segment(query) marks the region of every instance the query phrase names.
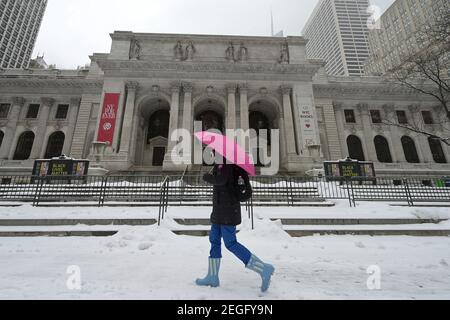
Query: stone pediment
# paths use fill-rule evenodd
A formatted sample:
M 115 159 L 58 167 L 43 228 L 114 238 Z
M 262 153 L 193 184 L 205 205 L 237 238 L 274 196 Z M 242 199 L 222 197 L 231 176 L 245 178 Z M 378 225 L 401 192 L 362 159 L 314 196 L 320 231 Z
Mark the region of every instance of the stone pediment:
M 166 146 L 168 142 L 168 139 L 160 136 L 153 138 L 149 140 L 149 144 L 156 146 Z

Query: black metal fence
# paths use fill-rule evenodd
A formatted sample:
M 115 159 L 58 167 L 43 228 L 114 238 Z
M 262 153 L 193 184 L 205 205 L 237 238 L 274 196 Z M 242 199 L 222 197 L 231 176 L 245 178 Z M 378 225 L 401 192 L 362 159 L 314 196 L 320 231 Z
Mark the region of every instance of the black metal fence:
M 122 205 L 168 207 L 166 206 L 210 205 L 212 200 L 212 187 L 204 182 L 200 176 L 183 175 L 183 177 L 177 176 L 114 176 L 58 177 L 0 176 L 0 202 L 30 202 L 35 206 L 60 203 L 91 206 Z M 254 194 L 251 206 L 295 206 L 338 199 L 348 200 L 350 205 L 354 206 L 358 201 L 377 201 L 404 202 L 411 206 L 421 202 L 450 202 L 450 179 L 441 177 L 408 177 L 402 178 L 380 177 L 375 179 L 359 178 L 332 180 L 333 178 L 261 176 L 252 179 Z

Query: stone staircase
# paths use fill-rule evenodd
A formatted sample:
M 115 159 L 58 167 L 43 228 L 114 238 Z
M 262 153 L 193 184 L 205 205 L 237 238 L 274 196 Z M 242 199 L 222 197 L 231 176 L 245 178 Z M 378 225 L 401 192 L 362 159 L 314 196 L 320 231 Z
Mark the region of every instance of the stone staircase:
M 434 220 L 430 219 L 355 219 L 321 218 L 308 219 L 296 218 L 283 218 L 281 222 L 285 231 L 293 237 L 304 237 L 318 235 L 332 235 L 337 236 L 346 235 L 369 236 L 403 236 L 446 237 L 450 236 L 450 227 L 441 224 L 445 219 Z M 16 219 L 0 219 L 0 237 L 107 237 L 115 235 L 124 226 L 148 226 L 157 224 L 156 219 L 30 219 L 26 220 Z M 178 235 L 205 237 L 209 235 L 209 219 L 175 219 L 176 224 L 171 231 Z

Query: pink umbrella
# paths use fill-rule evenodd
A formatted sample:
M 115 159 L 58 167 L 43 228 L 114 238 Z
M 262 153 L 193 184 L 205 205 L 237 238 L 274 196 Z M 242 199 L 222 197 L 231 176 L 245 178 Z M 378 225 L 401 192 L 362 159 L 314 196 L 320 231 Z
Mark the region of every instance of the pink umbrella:
M 209 147 L 214 150 L 221 155 L 230 163 L 232 163 L 242 168 L 252 176 L 256 176 L 256 170 L 255 166 L 253 162 L 249 156 L 242 147 L 238 145 L 235 141 L 227 137 L 220 134 L 205 131 L 196 133 L 195 136 L 205 145 Z

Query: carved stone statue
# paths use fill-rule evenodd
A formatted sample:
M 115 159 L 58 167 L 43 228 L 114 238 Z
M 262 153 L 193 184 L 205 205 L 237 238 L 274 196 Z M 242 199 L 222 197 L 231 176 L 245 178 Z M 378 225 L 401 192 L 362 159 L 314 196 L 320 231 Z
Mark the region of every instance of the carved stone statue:
M 192 60 L 193 60 L 195 52 L 195 48 L 193 43 L 192 40 L 186 48 L 185 60 L 191 61 Z
M 227 48 L 226 53 L 226 59 L 230 62 L 234 62 L 235 60 L 235 49 L 233 43 L 230 43 L 230 46 Z
M 281 47 L 280 62 L 280 63 L 285 64 L 289 64 L 290 59 L 289 56 L 289 48 L 287 43 L 283 43 Z
M 130 52 L 129 56 L 130 60 L 134 59 L 138 60 L 140 59 L 141 51 L 141 46 L 139 41 L 135 39 L 134 38 L 131 42 L 130 48 Z
M 174 48 L 174 52 L 175 58 L 178 62 L 179 61 L 183 60 L 183 47 L 180 41 L 179 40 Z
M 248 59 L 248 49 L 243 45 L 245 44 L 241 44 L 241 46 L 239 50 L 239 61 L 247 61 Z

